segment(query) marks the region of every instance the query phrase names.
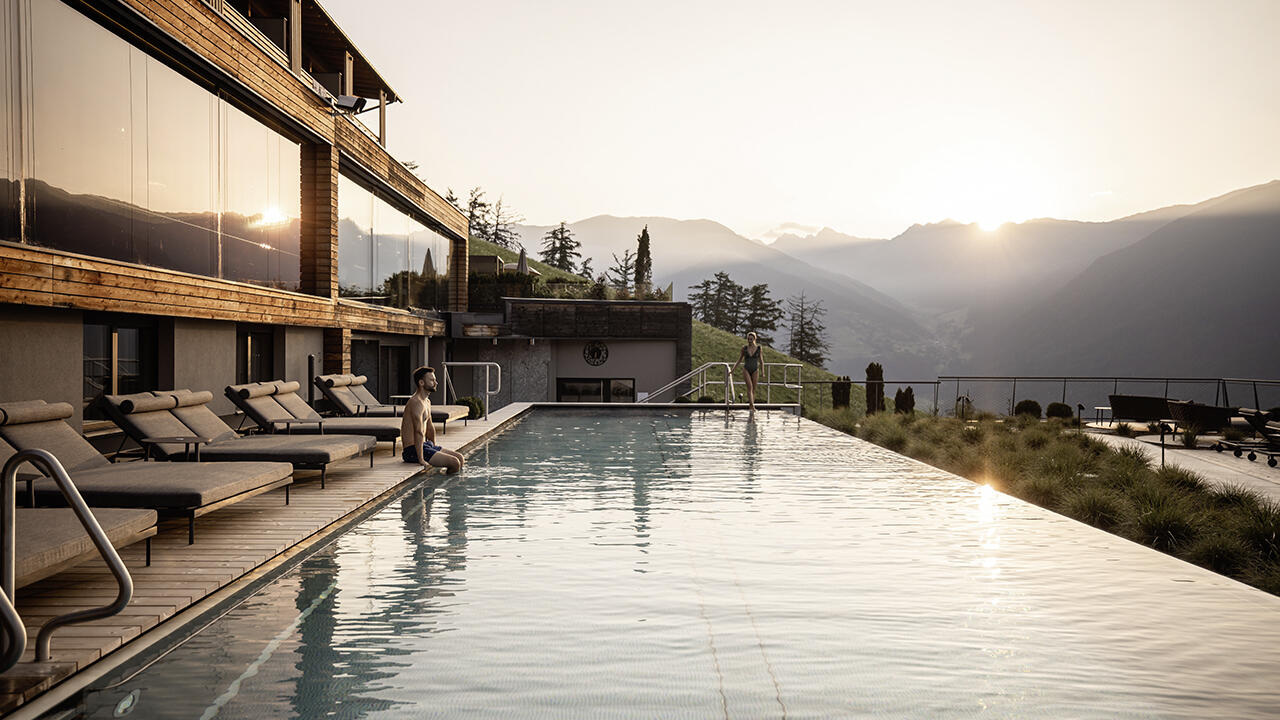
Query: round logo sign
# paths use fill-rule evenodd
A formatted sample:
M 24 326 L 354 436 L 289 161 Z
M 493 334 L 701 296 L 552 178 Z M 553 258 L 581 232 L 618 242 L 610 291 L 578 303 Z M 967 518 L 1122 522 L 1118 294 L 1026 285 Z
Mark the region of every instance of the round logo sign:
M 586 344 L 584 348 L 583 355 L 585 362 L 591 366 L 599 366 L 604 364 L 608 359 L 609 354 L 607 345 L 603 342 L 599 341 L 594 341 Z

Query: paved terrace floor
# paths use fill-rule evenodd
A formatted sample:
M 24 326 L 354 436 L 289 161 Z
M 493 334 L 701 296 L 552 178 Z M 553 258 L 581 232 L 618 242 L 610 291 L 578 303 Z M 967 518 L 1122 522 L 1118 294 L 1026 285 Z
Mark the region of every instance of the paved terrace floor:
M 301 544 L 307 543 L 417 475 L 417 466 L 404 463 L 386 442 L 379 443 L 371 469 L 367 455 L 338 464 L 327 473 L 326 488 L 321 490 L 317 472 L 298 472 L 290 492 L 290 505 L 285 505 L 283 488 L 266 493 L 202 517 L 196 520 L 196 543 L 188 546 L 186 519 L 163 520 L 152 542 L 152 565 L 145 566 L 145 544 L 140 542 L 119 551 L 134 580 L 133 600 L 122 613 L 97 621 L 63 627 L 52 636 L 52 662 L 34 662 L 35 637 L 41 625 L 52 617 L 79 609 L 111 604 L 118 588 L 105 563 L 90 562 L 19 590 L 16 608 L 27 626 L 28 648 L 20 663 L 0 677 L 0 714 L 8 713 L 138 637 Z M 465 453 L 530 407 L 528 403 L 517 403 L 490 414 L 489 419 L 452 424 L 445 435 L 437 428 L 437 442 Z
M 1219 453 L 1207 448 L 1192 450 L 1176 446 L 1178 439 L 1167 435 L 1165 449 L 1165 464 L 1178 466 L 1199 475 L 1215 486 L 1242 486 L 1259 493 L 1264 497 L 1280 503 L 1280 468 L 1272 468 L 1267 465 L 1264 457 L 1252 462 L 1243 457 L 1237 458 L 1229 451 Z M 1130 447 L 1141 449 L 1157 468 L 1161 457 L 1159 436 L 1141 436 L 1137 438 L 1127 438 L 1108 433 L 1091 433 L 1094 437 L 1115 448 Z

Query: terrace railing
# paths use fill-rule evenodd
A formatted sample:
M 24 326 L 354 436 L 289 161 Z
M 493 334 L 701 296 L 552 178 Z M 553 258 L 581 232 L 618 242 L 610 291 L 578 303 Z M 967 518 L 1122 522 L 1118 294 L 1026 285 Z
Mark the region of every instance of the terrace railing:
M 490 402 L 490 398 L 501 392 L 501 366 L 495 362 L 473 361 L 445 361 L 443 365 L 444 371 L 445 400 L 448 405 L 451 393 L 455 402 L 458 397 L 452 381 L 451 368 L 463 367 L 484 368 L 484 419 L 488 421 Z M 491 381 L 496 382 L 495 386 Z
M 738 400 L 739 393 L 732 371 L 732 364 L 725 362 L 708 362 L 663 386 L 647 394 L 645 398 L 637 401 L 641 403 L 655 402 L 666 393 L 672 393 L 672 398 L 688 395 L 699 396 L 714 386 L 720 386 L 723 390 L 724 401 L 726 405 Z M 757 400 L 759 397 L 760 387 L 764 387 L 766 397 L 765 402 L 771 402 L 771 392 L 773 387 L 785 388 L 797 391 L 797 403 L 804 388 L 804 382 L 802 378 L 803 365 L 799 363 L 763 363 L 766 375 L 765 381 L 757 384 Z M 774 368 L 781 368 L 782 380 L 774 381 L 772 377 Z M 795 369 L 795 380 L 790 380 L 790 372 L 791 368 Z M 687 383 L 690 388 L 682 393 L 678 390 Z
M 1122 389 L 1144 386 L 1142 394 L 1157 394 L 1170 399 L 1195 399 L 1206 404 L 1209 400 L 1209 388 L 1213 390 L 1212 405 L 1231 406 L 1233 394 L 1237 403 L 1263 409 L 1264 404 L 1263 393 L 1269 393 L 1272 403 L 1280 404 L 1280 380 L 1252 378 L 1206 377 L 1139 376 L 978 376 L 944 375 L 938 377 L 938 383 L 955 384 L 955 398 L 958 403 L 962 396 L 967 397 L 974 385 L 998 391 L 1001 386 L 1008 389 L 1008 412 L 1012 414 L 1021 393 L 1026 398 L 1028 386 L 1044 389 L 1047 384 L 1053 386 L 1061 403 L 1070 404 L 1072 400 L 1088 399 L 1092 402 L 1101 402 L 1105 394 L 1121 394 Z

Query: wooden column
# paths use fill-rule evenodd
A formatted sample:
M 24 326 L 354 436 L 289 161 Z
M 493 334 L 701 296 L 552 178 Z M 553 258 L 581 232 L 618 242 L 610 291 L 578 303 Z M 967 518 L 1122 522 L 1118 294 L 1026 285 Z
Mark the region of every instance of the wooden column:
M 469 267 L 468 240 L 453 240 L 451 246 L 449 276 L 449 288 L 448 311 L 466 312 L 468 308 L 468 277 Z
M 387 107 L 387 96 L 385 90 L 379 90 L 379 143 L 385 149 L 387 142 L 387 117 L 386 113 Z
M 323 374 L 344 374 L 350 372 L 351 330 L 343 328 L 325 328 L 323 342 L 324 347 L 323 364 Z
M 354 60 L 352 55 L 349 51 L 345 53 L 344 66 L 342 76 L 342 95 L 354 95 Z
M 302 292 L 332 299 L 338 297 L 338 201 L 339 153 L 335 147 L 323 144 L 307 143 L 302 146 L 301 219 L 301 277 L 300 288 Z
M 290 7 L 288 19 L 290 67 L 294 74 L 300 74 L 302 70 L 302 53 L 301 0 L 290 0 Z

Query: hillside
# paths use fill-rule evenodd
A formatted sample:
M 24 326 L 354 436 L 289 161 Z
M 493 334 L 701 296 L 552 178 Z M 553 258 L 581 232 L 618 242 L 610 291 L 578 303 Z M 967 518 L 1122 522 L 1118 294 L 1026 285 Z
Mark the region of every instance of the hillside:
M 832 371 L 853 375 L 875 359 L 911 374 L 935 374 L 947 361 L 950 351 L 905 305 L 863 283 L 821 267 L 816 267 L 739 235 L 723 225 L 707 220 L 677 220 L 653 217 L 627 218 L 599 216 L 570 224 L 574 237 L 581 242 L 583 255 L 594 258 L 594 266 L 602 270 L 612 264 L 612 256 L 634 248 L 636 235 L 647 225 L 652 239 L 653 269 L 656 286 L 674 285 L 676 299 L 687 298 L 688 288 L 719 272 L 726 272 L 739 284 L 768 283 L 773 298 L 781 299 L 803 292 L 811 299 L 820 299 L 827 310 L 826 321 Z M 517 227 L 527 247 L 545 234 L 547 227 L 523 226 Z
M 469 255 L 496 255 L 502 258 L 504 262 L 517 262 L 519 255 L 518 251 L 512 251 L 476 237 L 472 237 L 469 241 Z M 532 255 L 528 255 L 527 260 L 531 268 L 538 270 L 544 280 L 554 282 L 573 282 L 584 283 L 588 281 L 580 276 L 560 270 L 534 259 Z M 530 247 L 526 242 L 526 248 Z
M 692 331 L 692 368 L 696 368 L 708 362 L 727 362 L 731 364 L 736 361 L 745 342 L 744 338 L 695 320 Z M 823 369 L 808 363 L 801 363 L 804 367 L 800 378 L 807 383 L 813 381 L 829 382 L 836 379 L 835 375 Z M 773 363 L 796 363 L 800 361 L 768 346 L 762 348 L 763 361 Z M 806 405 L 817 403 L 820 394 L 823 407 L 830 407 L 830 395 L 829 386 L 825 386 L 820 393 L 816 387 L 807 388 L 805 396 Z M 774 387 L 772 398 L 774 402 L 795 402 L 795 391 Z M 865 398 L 859 397 L 861 392 L 855 389 L 853 403 L 860 407 L 865 405 Z M 741 367 L 734 376 L 738 391 L 742 392 Z M 717 385 L 709 395 L 718 399 L 724 398 Z M 781 369 L 774 369 L 774 382 L 782 382 Z M 762 383 L 765 379 L 765 373 L 763 369 L 759 378 Z M 795 371 L 791 370 L 790 380 L 795 380 Z M 760 401 L 765 397 L 763 388 L 761 388 Z
M 1046 300 L 1034 305 L 983 342 L 982 366 L 998 372 L 1263 377 L 1274 377 L 1280 352 L 1280 335 L 1276 331 L 1276 272 L 1280 265 L 1280 180 L 1240 191 L 1197 206 L 1194 212 L 1170 223 L 1131 246 L 1102 257 Z

